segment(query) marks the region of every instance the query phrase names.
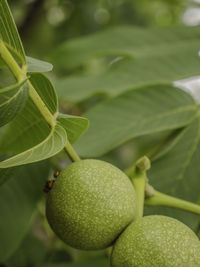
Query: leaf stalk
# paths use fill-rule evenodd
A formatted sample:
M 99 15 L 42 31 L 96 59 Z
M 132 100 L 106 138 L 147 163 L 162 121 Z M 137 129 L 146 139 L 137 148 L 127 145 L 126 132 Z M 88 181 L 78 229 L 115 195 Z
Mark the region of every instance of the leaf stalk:
M 68 140 L 68 138 L 65 146 L 65 149 L 67 153 L 71 159 L 72 161 L 77 162 L 75 161 L 79 161 L 81 160 L 79 156 L 74 149 L 71 144 Z

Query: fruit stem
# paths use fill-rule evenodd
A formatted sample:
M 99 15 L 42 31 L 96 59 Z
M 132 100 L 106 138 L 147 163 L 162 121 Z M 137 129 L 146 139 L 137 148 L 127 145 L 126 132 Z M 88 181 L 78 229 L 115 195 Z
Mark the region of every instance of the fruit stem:
M 146 172 L 150 167 L 150 160 L 145 156 L 141 158 L 135 163 L 135 164 L 125 171 L 125 172 L 130 178 L 134 186 L 136 193 L 137 205 L 137 209 L 136 218 L 139 218 L 143 216 L 144 205 L 145 191 L 145 187 L 147 180 Z
M 144 190 L 146 181 L 146 177 L 141 178 L 143 177 L 137 178 L 136 177 L 133 179 L 132 180 L 136 193 L 137 205 L 137 209 L 136 218 L 141 218 L 143 216 L 144 204 Z
M 67 153 L 71 159 L 72 161 L 77 162 L 75 161 L 79 161 L 81 160 L 79 156 L 74 149 L 69 141 L 67 139 L 67 141 L 65 145 L 65 149 Z
M 145 200 L 145 205 L 154 206 L 165 206 L 170 207 L 177 208 L 191 212 L 198 214 L 200 214 L 200 205 L 187 201 L 174 197 L 168 195 L 154 190 L 154 195 L 146 199 Z

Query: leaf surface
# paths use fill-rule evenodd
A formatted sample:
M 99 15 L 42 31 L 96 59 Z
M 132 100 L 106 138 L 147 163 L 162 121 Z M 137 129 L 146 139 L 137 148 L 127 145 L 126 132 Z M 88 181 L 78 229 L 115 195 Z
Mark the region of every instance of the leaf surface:
M 15 23 L 9 8 L 8 4 L 6 0 L 1 0 L 0 3 L 0 39 L 4 41 L 4 42 L 8 47 L 11 51 L 17 54 L 19 59 L 24 63 L 26 62 L 25 57 L 25 55 L 21 40 L 18 33 Z
M 114 59 L 107 67 L 104 71 L 96 74 L 74 75 L 57 80 L 56 86 L 60 99 L 66 99 L 73 102 L 79 102 L 88 98 L 96 94 L 103 94 L 107 96 L 115 96 L 131 88 L 160 82 L 171 83 L 176 80 L 195 75 L 199 75 L 200 61 L 198 54 L 200 33 L 199 27 L 189 27 L 181 26 L 167 29 L 147 29 L 125 26 L 112 29 L 79 39 L 70 41 L 61 46 L 60 50 L 56 55 L 56 64 L 64 68 L 72 68 L 88 62 L 93 58 L 106 57 L 112 56 Z
M 53 156 L 59 152 L 64 148 L 67 138 L 65 129 L 59 123 L 54 128 L 50 129 L 50 128 L 39 111 L 30 98 L 26 105 L 19 115 L 6 127 L 0 140 L 0 144 L 1 152 L 9 156 L 6 160 L 0 162 L 0 168 L 7 168 L 24 164 L 26 164 L 42 160 Z M 49 79 L 41 73 L 32 73 L 30 79 L 31 84 L 32 84 L 42 100 L 53 116 L 57 116 L 57 97 L 54 89 Z
M 44 186 L 45 181 L 48 177 L 49 167 L 46 162 L 40 162 L 42 163 L 27 165 L 29 166 L 21 166 L 15 169 L 14 173 L 10 179 L 0 187 L 0 235 L 1 239 L 0 246 L 0 262 L 4 262 L 18 247 L 24 236 L 30 224 L 30 220 L 34 211 L 36 207 L 37 202 L 42 195 L 42 191 Z
M 8 168 L 10 167 L 22 165 L 39 161 L 49 158 L 53 156 L 59 152 L 64 148 L 67 138 L 65 130 L 60 126 L 56 125 L 50 132 L 48 136 L 40 143 L 35 146 L 28 149 L 16 155 L 1 162 L 0 163 L 0 168 Z
M 27 67 L 27 71 L 30 72 L 48 72 L 52 70 L 53 69 L 53 65 L 51 63 L 47 62 L 34 58 L 27 56 L 26 57 Z
M 99 262 L 94 261 L 90 261 L 90 262 L 72 263 L 48 263 L 41 265 L 36 266 L 39 267 L 95 267 L 93 266 L 98 267 L 108 267 L 110 266 L 108 262 L 106 261 L 101 261 L 103 262 L 99 261 Z
M 140 88 L 137 90 L 131 90 L 112 99 L 103 102 L 90 109 L 84 116 L 90 120 L 90 127 L 86 134 L 82 137 L 75 147 L 81 156 L 92 157 L 97 157 L 104 154 L 131 139 L 138 136 L 162 131 L 166 130 L 170 130 L 182 127 L 190 123 L 197 113 L 197 107 L 191 96 L 181 90 L 168 85 L 157 85 L 153 86 L 147 86 Z
M 59 114 L 57 118 L 57 121 L 59 121 L 63 128 L 66 130 L 68 139 L 70 143 L 75 143 L 86 130 L 88 129 L 89 123 L 88 119 L 82 117 L 69 115 L 65 114 Z
M 10 121 L 21 111 L 25 104 L 28 97 L 28 88 L 26 82 L 26 80 L 8 87 L 0 89 L 0 127 L 4 125 Z
M 19 115 L 10 123 L 6 126 L 2 134 L 0 141 L 0 148 L 1 154 L 7 155 L 7 159 L 0 162 L 0 168 L 6 168 L 38 161 L 51 157 L 57 153 L 62 150 L 66 142 L 67 135 L 65 130 L 62 126 L 58 125 L 54 128 L 50 129 L 48 125 L 41 115 L 40 113 L 31 100 L 30 98 L 26 104 L 26 105 Z
M 53 86 L 51 82 L 44 74 L 40 73 L 32 73 L 30 79 L 30 81 L 34 88 L 36 90 L 40 97 L 47 107 L 52 114 L 52 115 L 56 115 L 54 114 L 57 113 L 58 104 L 57 95 Z
M 25 236 L 25 237 L 21 243 L 19 248 L 12 255 L 6 262 L 5 265 L 8 267 L 19 267 L 19 266 L 23 267 L 27 266 L 27 262 L 29 266 L 36 266 L 38 263 L 43 262 L 47 252 L 47 249 L 44 243 L 40 240 L 36 238 L 33 234 L 29 233 Z
M 148 28 L 132 26 L 118 26 L 86 36 L 69 40 L 61 44 L 59 48 L 55 50 L 55 62 L 64 69 L 68 68 L 70 69 L 79 66 L 92 58 L 96 58 L 113 55 L 116 56 L 126 56 L 133 59 L 140 58 L 146 58 L 152 55 L 154 56 L 158 55 L 169 54 L 176 51 L 180 52 L 181 49 L 197 44 L 200 37 L 200 27 L 175 26 L 166 28 Z
M 47 137 L 50 132 L 50 128 L 30 98 L 29 98 L 25 106 L 21 112 L 8 124 L 4 128 L 1 135 L 0 142 L 0 148 L 1 154 L 10 155 L 15 155 L 29 149 L 31 147 L 33 147 L 40 143 Z
M 151 184 L 158 190 L 167 194 L 181 198 L 196 203 L 199 201 L 200 197 L 199 185 L 200 173 L 199 165 L 200 151 L 200 120 L 196 119 L 194 122 L 183 130 L 181 132 L 174 140 L 170 147 L 170 150 L 166 153 L 157 158 L 152 162 L 152 166 L 148 174 L 149 179 Z M 160 207 L 153 207 L 147 209 L 147 213 L 159 213 L 174 217 L 182 221 L 191 227 L 196 231 L 200 222 L 199 215 L 194 215 L 194 214 L 170 208 Z
M 14 172 L 14 168 L 9 168 L 7 169 L 0 169 L 0 186 L 11 177 L 11 176 Z

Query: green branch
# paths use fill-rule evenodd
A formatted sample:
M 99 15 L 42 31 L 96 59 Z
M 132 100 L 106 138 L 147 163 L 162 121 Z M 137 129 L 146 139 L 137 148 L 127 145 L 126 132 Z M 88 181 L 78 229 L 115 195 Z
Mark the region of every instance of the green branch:
M 157 192 L 159 191 L 154 190 L 154 192 L 153 196 L 149 197 L 150 198 L 145 199 L 145 205 L 152 206 L 164 206 L 181 209 L 187 211 L 192 212 L 198 214 L 200 214 L 200 205 L 195 204 L 191 202 L 187 201 L 174 197 L 168 195 L 163 193 Z

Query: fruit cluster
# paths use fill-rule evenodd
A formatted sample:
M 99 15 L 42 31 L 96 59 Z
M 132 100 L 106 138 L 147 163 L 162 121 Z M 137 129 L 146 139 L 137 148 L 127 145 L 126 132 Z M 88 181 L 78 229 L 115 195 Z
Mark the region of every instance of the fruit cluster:
M 50 225 L 59 238 L 72 247 L 85 250 L 92 250 L 103 249 L 113 245 L 110 260 L 112 267 L 131 267 L 135 266 L 146 267 L 196 267 L 200 266 L 200 242 L 196 235 L 184 224 L 170 217 L 154 215 L 140 218 L 136 218 L 137 204 L 135 189 L 131 181 L 126 174 L 111 164 L 98 160 L 89 159 L 75 162 L 62 171 L 53 185 L 47 196 L 46 213 Z

